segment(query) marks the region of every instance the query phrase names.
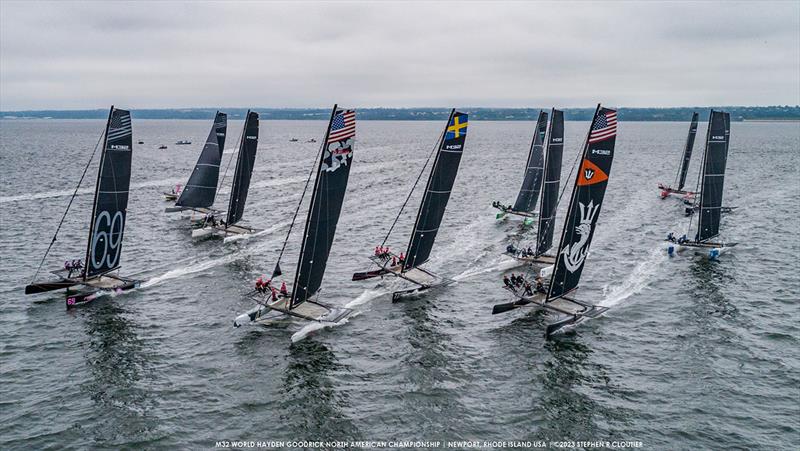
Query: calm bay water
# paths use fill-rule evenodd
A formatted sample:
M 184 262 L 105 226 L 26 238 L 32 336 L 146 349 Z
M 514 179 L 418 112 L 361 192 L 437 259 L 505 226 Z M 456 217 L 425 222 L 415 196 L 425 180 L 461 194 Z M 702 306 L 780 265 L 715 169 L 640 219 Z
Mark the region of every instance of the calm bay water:
M 393 305 L 390 281 L 350 282 L 352 272 L 369 269 L 370 249 L 379 244 L 440 132 L 441 122 L 361 122 L 348 193 L 321 296 L 326 303 L 352 306 L 360 313 L 342 326 L 313 331 L 298 322 L 271 328 L 232 328 L 232 319 L 251 305 L 240 298 L 258 275 L 272 269 L 318 145 L 303 141 L 323 135 L 324 122 L 262 121 L 258 158 L 244 221 L 268 232 L 234 243 L 192 242 L 186 223 L 166 216 L 160 192 L 186 180 L 211 121 L 134 121 L 134 165 L 122 275 L 136 274 L 146 282 L 138 289 L 67 313 L 60 295 L 23 296 L 105 122 L 66 121 L 0 121 L 0 238 L 3 306 L 0 313 L 0 449 L 163 448 L 206 449 L 223 440 L 636 440 L 647 449 L 796 449 L 800 444 L 800 371 L 798 199 L 800 188 L 800 123 L 733 123 L 724 202 L 740 208 L 722 220 L 725 238 L 741 243 L 719 263 L 669 257 L 658 251 L 667 231 L 683 232 L 689 224 L 678 201 L 658 199 L 657 181 L 672 182 L 688 123 L 621 123 L 608 192 L 578 297 L 611 307 L 607 314 L 551 341 L 543 338 L 543 318 L 525 311 L 491 316 L 492 304 L 510 301 L 499 280 L 511 267 L 501 253 L 509 239 L 519 239 L 518 222 L 495 223 L 491 201 L 512 202 L 520 183 L 533 124 L 520 122 L 472 122 L 459 175 L 429 267 L 459 283 Z M 94 163 L 45 266 L 54 270 L 64 259 L 83 257 L 96 168 Z M 588 123 L 567 123 L 564 177 L 570 171 Z M 416 195 L 389 242 L 396 249 L 405 247 L 420 197 Z M 297 258 L 299 235 L 292 235 L 283 267 L 288 274 Z M 227 148 L 235 147 L 242 122 L 230 122 Z M 694 183 L 700 159 L 695 157 L 688 180 Z M 191 139 L 193 146 L 172 146 L 178 139 Z M 701 122 L 697 151 L 707 126 Z M 218 196 L 224 209 L 229 191 Z

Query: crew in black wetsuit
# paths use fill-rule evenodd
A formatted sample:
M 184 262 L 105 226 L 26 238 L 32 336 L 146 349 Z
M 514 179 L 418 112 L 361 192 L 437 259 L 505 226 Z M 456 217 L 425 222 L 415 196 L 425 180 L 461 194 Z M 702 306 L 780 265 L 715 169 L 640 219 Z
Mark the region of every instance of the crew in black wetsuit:
M 531 284 L 530 283 L 525 283 L 525 294 L 527 295 L 531 295 L 532 297 L 533 293 L 532 291 Z
M 506 287 L 513 288 L 513 286 L 508 276 L 504 274 L 503 278 L 503 282 Z

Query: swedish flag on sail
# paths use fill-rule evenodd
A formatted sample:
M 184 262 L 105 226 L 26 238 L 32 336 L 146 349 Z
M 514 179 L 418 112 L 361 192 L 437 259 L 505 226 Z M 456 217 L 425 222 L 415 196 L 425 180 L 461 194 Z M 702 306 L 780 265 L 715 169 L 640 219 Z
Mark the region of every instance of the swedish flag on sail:
M 468 114 L 460 113 L 456 112 L 453 116 L 450 122 L 449 122 L 445 136 L 445 140 L 449 140 L 466 136 L 468 123 Z

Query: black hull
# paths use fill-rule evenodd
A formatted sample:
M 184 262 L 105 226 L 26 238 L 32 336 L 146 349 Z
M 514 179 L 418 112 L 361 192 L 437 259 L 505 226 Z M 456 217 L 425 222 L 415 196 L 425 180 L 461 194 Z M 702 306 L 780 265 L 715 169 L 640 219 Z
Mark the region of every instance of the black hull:
M 91 289 L 75 293 L 66 292 L 65 305 L 68 310 L 74 308 L 85 305 L 102 296 L 109 293 L 109 290 L 95 289 Z M 118 292 L 122 292 L 131 290 L 137 287 L 140 282 L 135 280 L 125 280 L 123 284 L 115 287 L 113 291 Z
M 79 283 L 77 282 L 64 280 L 62 281 L 58 281 L 38 283 L 34 283 L 26 286 L 25 289 L 25 295 L 35 294 L 64 289 L 71 287 Z
M 378 270 L 354 273 L 352 277 L 352 281 L 359 281 L 381 276 L 389 273 L 390 272 L 384 269 L 380 269 Z

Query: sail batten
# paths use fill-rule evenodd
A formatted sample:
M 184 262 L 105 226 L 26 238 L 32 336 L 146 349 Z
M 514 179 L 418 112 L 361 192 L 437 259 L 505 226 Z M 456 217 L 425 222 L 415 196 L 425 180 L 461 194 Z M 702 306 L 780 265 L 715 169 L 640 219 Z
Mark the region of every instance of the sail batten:
M 322 149 L 320 159 L 317 163 L 317 172 L 304 231 L 302 244 L 293 286 L 290 308 L 294 308 L 316 295 L 320 288 L 333 242 L 348 182 L 355 139 L 355 110 L 340 109 L 334 105 Z
M 616 110 L 605 108 L 598 106 L 590 127 L 570 201 L 551 279 L 547 302 L 555 300 L 577 288 L 596 227 L 608 182 L 613 159 L 617 125 Z
M 108 118 L 95 191 L 87 250 L 85 259 L 86 267 L 84 278 L 88 278 L 106 273 L 119 267 L 124 231 L 126 222 L 130 183 L 132 150 L 132 129 L 130 111 L 117 109 L 112 106 Z
M 548 119 L 548 115 L 545 111 L 540 111 L 538 116 L 536 128 L 532 141 L 526 165 L 526 170 L 523 182 L 513 207 L 513 211 L 532 213 L 535 209 L 536 205 L 542 185 L 544 166 L 544 161 L 543 148 Z
M 563 111 L 552 109 L 547 139 L 547 145 L 545 161 L 544 179 L 539 214 L 536 251 L 536 256 L 543 255 L 552 247 L 556 212 L 558 201 L 563 154 L 564 126 Z
M 407 271 L 424 263 L 429 259 L 457 174 L 466 138 L 468 123 L 468 115 L 452 109 L 434 161 L 416 219 L 407 250 L 403 271 Z
M 255 163 L 259 131 L 259 116 L 257 112 L 248 111 L 243 129 L 231 191 L 226 221 L 226 226 L 230 226 L 236 224 L 243 216 L 245 206 L 253 169 Z
M 700 197 L 700 208 L 696 240 L 701 242 L 716 237 L 719 233 L 724 182 L 730 133 L 730 118 L 729 113 L 712 110 L 710 114 L 703 163 L 701 172 L 702 182 Z
M 219 174 L 227 127 L 227 115 L 218 111 L 215 116 L 214 122 L 194 169 L 183 189 L 180 196 L 176 202 L 176 206 L 191 208 L 210 208 L 213 204 L 216 196 Z
M 685 183 L 687 173 L 690 163 L 697 129 L 698 117 L 698 113 L 694 111 L 692 118 L 684 150 L 681 166 L 679 172 L 679 178 L 678 191 L 683 190 Z

